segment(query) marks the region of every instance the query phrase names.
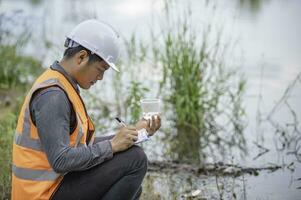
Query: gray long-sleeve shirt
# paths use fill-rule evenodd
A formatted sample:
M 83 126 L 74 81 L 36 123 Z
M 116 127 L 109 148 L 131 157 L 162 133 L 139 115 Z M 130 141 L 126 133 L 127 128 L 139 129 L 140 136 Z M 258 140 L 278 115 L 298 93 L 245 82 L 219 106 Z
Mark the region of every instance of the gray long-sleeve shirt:
M 109 140 L 112 136 L 104 138 L 97 138 L 92 146 L 70 147 L 70 135 L 76 126 L 76 118 L 74 109 L 65 92 L 59 87 L 54 86 L 37 91 L 33 96 L 30 105 L 30 111 L 32 119 L 37 128 L 39 137 L 50 164 L 54 170 L 58 173 L 64 174 L 71 171 L 81 171 L 90 168 L 107 160 L 113 157 L 111 144 Z M 60 72 L 69 80 L 75 89 L 79 92 L 77 84 L 66 72 L 57 61 L 51 66 L 51 68 Z

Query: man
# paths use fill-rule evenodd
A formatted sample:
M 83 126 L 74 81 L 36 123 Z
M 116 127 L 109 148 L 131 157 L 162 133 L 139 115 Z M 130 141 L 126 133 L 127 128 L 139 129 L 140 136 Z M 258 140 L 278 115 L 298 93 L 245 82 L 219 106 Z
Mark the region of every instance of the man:
M 161 126 L 160 116 L 153 117 L 151 121 L 141 120 L 133 127 L 124 127 L 118 130 L 114 136 L 94 138 L 94 127 L 79 92 L 78 86 L 84 89 L 88 89 L 99 80 L 103 80 L 104 72 L 110 68 L 118 71 L 115 65 L 119 52 L 118 35 L 110 25 L 94 20 L 87 20 L 76 26 L 68 36 L 65 43 L 66 48 L 63 58 L 60 62 L 56 62 L 37 79 L 26 97 L 19 116 L 13 147 L 12 186 L 12 199 L 135 199 L 139 199 L 141 192 L 141 184 L 147 169 L 147 159 L 143 150 L 134 144 L 137 139 L 137 130 L 145 128 L 151 137 Z

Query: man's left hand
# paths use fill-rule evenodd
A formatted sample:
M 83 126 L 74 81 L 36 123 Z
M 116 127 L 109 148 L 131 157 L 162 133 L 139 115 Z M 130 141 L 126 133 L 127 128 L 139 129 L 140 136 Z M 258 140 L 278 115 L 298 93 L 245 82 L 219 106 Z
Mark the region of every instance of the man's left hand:
M 161 117 L 158 115 L 153 115 L 152 118 L 147 120 L 143 118 L 137 122 L 136 127 L 137 131 L 138 130 L 145 128 L 148 133 L 148 137 L 149 136 L 155 135 L 154 134 L 161 126 Z

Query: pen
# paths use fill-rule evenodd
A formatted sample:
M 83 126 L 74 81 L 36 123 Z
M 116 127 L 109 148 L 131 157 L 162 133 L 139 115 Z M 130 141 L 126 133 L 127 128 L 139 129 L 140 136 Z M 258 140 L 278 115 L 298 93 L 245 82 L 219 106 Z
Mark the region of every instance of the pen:
M 138 131 L 138 140 L 135 140 L 134 143 L 136 144 L 146 141 L 150 139 L 146 130 L 144 129 L 142 129 Z M 124 127 L 126 127 L 126 126 L 125 122 L 118 117 L 115 117 L 115 119 L 118 123 L 120 125 Z
M 115 117 L 115 118 L 119 125 L 124 126 L 122 127 L 126 127 L 126 126 L 125 122 L 120 119 L 119 117 Z

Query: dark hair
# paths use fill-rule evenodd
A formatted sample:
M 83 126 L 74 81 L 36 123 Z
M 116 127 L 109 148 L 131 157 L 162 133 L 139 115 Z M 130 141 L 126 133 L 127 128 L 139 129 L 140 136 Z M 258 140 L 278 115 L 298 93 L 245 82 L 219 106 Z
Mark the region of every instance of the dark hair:
M 102 58 L 95 54 L 92 54 L 91 51 L 80 45 L 76 47 L 70 47 L 65 50 L 63 55 L 64 57 L 64 58 L 68 59 L 74 56 L 74 55 L 82 50 L 83 50 L 87 51 L 89 58 L 89 59 L 88 63 L 90 64 L 91 63 L 95 63 L 93 62 L 99 61 L 99 62 L 103 60 Z

